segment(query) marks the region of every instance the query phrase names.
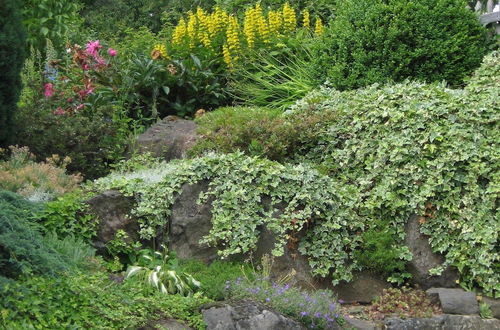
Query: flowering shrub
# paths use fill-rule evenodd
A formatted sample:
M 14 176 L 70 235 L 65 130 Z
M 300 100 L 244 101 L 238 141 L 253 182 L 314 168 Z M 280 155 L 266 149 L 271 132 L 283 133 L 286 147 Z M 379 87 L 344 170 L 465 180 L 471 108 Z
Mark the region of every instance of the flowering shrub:
M 67 47 L 67 57 L 61 60 L 49 58 L 46 70 L 46 79 L 50 80 L 44 84 L 44 95 L 49 107 L 53 107 L 53 114 L 60 115 L 80 113 L 84 111 L 89 115 L 87 108 L 94 109 L 100 106 L 110 103 L 117 103 L 116 90 L 110 82 L 113 75 L 112 66 L 114 57 L 118 55 L 117 51 L 112 48 L 107 48 L 107 55 L 103 54 L 102 47 L 99 40 L 87 42 L 85 48 L 77 44 Z
M 300 13 L 301 23 L 296 11 L 287 2 L 279 10 L 270 10 L 266 14 L 259 3 L 246 9 L 243 21 L 216 6 L 212 12 L 207 12 L 198 6 L 196 13 L 189 12 L 187 17 L 180 19 L 172 34 L 168 50 L 171 57 L 182 57 L 190 53 L 205 53 L 214 58 L 222 58 L 227 67 L 232 68 L 239 58 L 253 49 L 260 48 L 272 48 L 286 37 L 291 37 L 297 30 L 299 26 L 309 30 L 316 35 L 321 35 L 323 31 L 323 24 L 320 18 L 316 16 L 313 27 L 309 13 L 306 9 Z M 159 46 L 154 46 L 153 55 L 157 51 Z M 166 48 L 163 57 L 168 58 Z
M 244 298 L 257 300 L 271 307 L 281 313 L 295 318 L 307 326 L 314 329 L 326 329 L 335 328 L 336 323 L 343 324 L 344 320 L 340 315 L 340 305 L 336 300 L 331 291 L 327 290 L 321 290 L 308 293 L 304 292 L 297 288 L 292 287 L 288 284 L 280 284 L 273 281 L 268 277 L 262 277 L 258 275 L 254 281 L 247 278 L 239 278 L 235 280 L 226 282 L 225 290 L 227 298 L 241 299 Z

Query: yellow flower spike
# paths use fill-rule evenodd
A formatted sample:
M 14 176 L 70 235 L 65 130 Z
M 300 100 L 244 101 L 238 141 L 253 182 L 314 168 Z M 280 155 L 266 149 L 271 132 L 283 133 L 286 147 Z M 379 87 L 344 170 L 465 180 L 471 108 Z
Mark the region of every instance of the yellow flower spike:
M 257 3 L 254 11 L 256 18 L 257 22 L 257 28 L 261 39 L 264 43 L 268 43 L 270 42 L 269 35 L 269 27 L 266 20 L 261 8 L 260 3 Z
M 156 44 L 158 45 L 155 45 L 151 53 L 151 57 L 154 59 L 162 58 L 167 59 L 168 59 L 168 56 L 167 51 L 165 45 L 161 44 Z
M 246 38 L 247 44 L 249 48 L 253 48 L 255 44 L 255 38 L 256 30 L 255 21 L 254 8 L 249 8 L 245 11 L 244 20 L 244 33 Z
M 189 46 L 190 48 L 194 48 L 195 44 L 196 36 L 197 20 L 195 15 L 190 11 L 188 15 L 189 15 L 189 17 L 187 25 L 187 32 L 189 39 Z
M 231 57 L 231 54 L 229 48 L 227 44 L 224 44 L 223 47 L 223 59 L 226 64 L 230 69 L 231 67 L 232 69 L 233 65 Z
M 268 17 L 270 34 L 274 35 L 278 35 L 280 32 L 282 24 L 282 17 L 281 12 L 273 11 L 268 12 Z
M 240 30 L 237 18 L 233 16 L 229 17 L 228 27 L 226 33 L 227 45 L 230 51 L 234 54 L 236 54 L 240 52 L 240 45 L 239 30 Z
M 321 18 L 317 17 L 315 27 L 315 33 L 317 36 L 321 36 L 323 34 L 324 30 L 323 24 Z
M 214 38 L 216 35 L 218 31 L 218 25 L 219 27 L 217 16 L 215 12 L 213 13 L 207 17 L 207 25 L 209 34 L 211 38 Z
M 283 7 L 283 17 L 284 27 L 285 33 L 293 32 L 296 28 L 297 23 L 295 10 L 290 6 L 288 2 L 286 2 Z
M 310 27 L 310 15 L 309 11 L 305 10 L 304 10 L 302 14 L 303 14 L 303 27 L 308 28 Z
M 183 39 L 186 35 L 187 31 L 186 22 L 182 17 L 179 22 L 175 28 L 172 37 L 172 44 L 175 45 L 179 45 L 182 43 Z

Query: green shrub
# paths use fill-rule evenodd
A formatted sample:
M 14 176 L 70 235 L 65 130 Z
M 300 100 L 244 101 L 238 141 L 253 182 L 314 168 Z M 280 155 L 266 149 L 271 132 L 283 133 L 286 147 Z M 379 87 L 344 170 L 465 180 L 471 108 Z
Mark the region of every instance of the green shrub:
M 0 82 L 0 147 L 5 146 L 12 140 L 13 126 L 13 117 L 16 110 L 16 105 L 22 88 L 20 75 L 25 57 L 26 44 L 25 46 L 26 37 L 23 26 L 18 1 L 16 0 L 5 0 L 0 3 L 0 11 L 2 14 L 0 18 L 0 72 L 3 74 Z
M 64 195 L 56 199 L 45 204 L 43 211 L 37 215 L 37 221 L 43 228 L 44 232 L 57 234 L 60 238 L 76 236 L 88 243 L 95 237 L 97 231 L 98 219 L 88 212 L 88 205 L 83 202 L 89 197 L 80 191 L 76 191 Z
M 200 296 L 186 297 L 175 295 L 164 295 L 138 285 L 121 285 L 109 279 L 109 274 L 99 271 L 93 271 L 86 274 L 72 273 L 62 277 L 52 278 L 36 276 L 22 281 L 7 283 L 0 287 L 0 325 L 9 329 L 25 329 L 38 328 L 55 329 L 59 328 L 98 329 L 138 329 L 161 318 L 173 318 L 184 321 L 190 326 L 196 329 L 204 329 L 204 324 L 198 307 L 211 300 Z
M 93 254 L 92 250 L 87 247 L 77 239 L 58 240 L 56 236 L 45 237 L 40 233 L 40 229 L 32 223 L 41 206 L 24 200 L 20 196 L 4 191 L 0 191 L 0 259 L 1 271 L 0 276 L 12 278 L 16 278 L 22 275 L 40 274 L 45 275 L 55 275 L 65 270 L 76 269 L 83 264 L 85 259 Z
M 216 260 L 208 265 L 201 261 L 195 260 L 179 260 L 179 266 L 181 270 L 188 273 L 195 274 L 198 279 L 201 280 L 201 289 L 204 295 L 215 300 L 223 300 L 225 295 L 225 287 L 228 281 L 234 280 L 242 276 L 242 272 L 250 273 L 250 266 L 246 263 L 242 263 Z
M 38 159 L 44 159 L 55 154 L 70 158 L 71 162 L 66 169 L 71 173 L 80 173 L 87 179 L 92 179 L 104 175 L 110 171 L 110 165 L 122 158 L 126 146 L 128 130 L 127 123 L 113 116 L 112 109 L 100 109 L 90 117 L 79 115 L 57 115 L 44 108 L 34 108 L 27 107 L 20 110 L 16 118 L 16 124 L 19 130 L 17 138 L 17 144 L 28 146 Z
M 406 262 L 412 258 L 405 254 L 405 248 L 399 245 L 397 236 L 398 232 L 388 223 L 374 221 L 371 228 L 366 229 L 362 234 L 362 243 L 360 248 L 355 253 L 355 257 L 363 268 L 373 270 L 379 274 L 387 276 L 391 282 L 395 282 L 402 285 L 411 275 L 406 272 Z
M 8 190 L 19 194 L 32 201 L 45 201 L 50 200 L 65 193 L 70 192 L 76 189 L 82 178 L 78 175 L 67 175 L 65 168 L 71 160 L 68 157 L 62 160 L 57 155 L 53 155 L 44 162 L 36 163 L 34 160 L 34 155 L 30 153 L 28 148 L 22 147 L 9 146 L 10 156 L 5 162 L 0 161 L 0 189 Z M 3 151 L 0 148 L 0 157 Z
M 393 80 L 399 82 L 407 78 L 430 82 L 446 80 L 450 85 L 457 86 L 479 66 L 486 51 L 486 38 L 485 29 L 481 27 L 475 14 L 467 8 L 464 0 L 421 0 L 417 1 L 383 0 L 347 0 L 339 3 L 335 20 L 322 42 L 318 44 L 314 66 L 318 77 L 328 81 L 337 89 L 350 89 Z
M 208 113 L 197 120 L 198 126 L 198 132 L 201 136 L 189 152 L 192 155 L 200 155 L 208 151 L 227 153 L 239 150 L 249 155 L 266 157 L 271 160 L 282 161 L 304 153 L 318 143 L 320 137 L 319 132 L 326 127 L 328 121 L 332 119 L 332 113 L 305 111 L 295 116 L 283 116 L 281 110 L 277 109 L 259 108 L 229 107 L 219 109 L 211 113 Z

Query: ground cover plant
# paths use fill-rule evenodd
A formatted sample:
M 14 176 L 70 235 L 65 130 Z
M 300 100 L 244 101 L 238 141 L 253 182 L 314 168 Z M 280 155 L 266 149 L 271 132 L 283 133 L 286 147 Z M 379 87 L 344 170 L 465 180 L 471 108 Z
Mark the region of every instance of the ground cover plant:
M 138 219 L 140 228 L 139 233 L 141 239 L 150 240 L 160 232 L 168 222 L 170 208 L 177 194 L 185 183 L 209 182 L 209 190 L 199 195 L 201 202 L 213 197 L 212 223 L 213 227 L 209 233 L 202 241 L 209 245 L 225 244 L 219 253 L 222 257 L 248 252 L 254 249 L 259 237 L 257 227 L 264 225 L 277 236 L 277 242 L 272 254 L 282 255 L 290 232 L 298 232 L 305 228 L 313 226 L 325 235 L 314 232 L 315 239 L 308 235 L 314 233 L 310 228 L 306 238 L 300 245 L 301 252 L 309 257 L 314 274 L 324 276 L 331 274 L 334 282 L 352 279 L 352 269 L 357 269 L 357 264 L 350 256 L 359 243 L 359 236 L 355 233 L 364 226 L 347 208 L 339 212 L 338 200 L 341 193 L 345 203 L 354 203 L 348 199 L 351 193 L 308 166 L 287 164 L 283 165 L 278 163 L 255 157 L 247 157 L 240 153 L 225 154 L 210 154 L 200 158 L 173 161 L 168 163 L 156 161 L 145 165 L 132 161 L 125 165 L 124 170 L 119 170 L 106 177 L 96 180 L 89 188 L 97 193 L 110 189 L 116 189 L 128 196 L 134 196 L 138 202 L 131 214 Z M 274 216 L 277 204 L 285 205 L 280 216 Z M 269 198 L 270 206 L 264 206 L 263 198 Z M 326 233 L 336 232 L 336 236 L 326 237 Z
M 404 236 L 404 224 L 414 212 L 420 215 L 421 231 L 428 236 L 435 251 L 443 253 L 447 259 L 446 265 L 451 264 L 458 268 L 462 275 L 461 284 L 470 289 L 478 285 L 490 295 L 498 294 L 498 249 L 497 245 L 499 224 L 496 218 L 498 198 L 498 104 L 500 59 L 496 52 L 487 57 L 463 90 L 453 90 L 437 84 L 407 83 L 381 86 L 375 85 L 360 90 L 343 92 L 327 88 L 314 92 L 291 108 L 284 116 L 277 116 L 264 126 L 264 136 L 278 136 L 276 121 L 294 121 L 295 116 L 313 116 L 318 113 L 330 113 L 326 124 L 312 123 L 311 127 L 316 130 L 316 142 L 292 155 L 285 156 L 282 161 L 311 163 L 335 182 L 349 189 L 349 195 L 356 203 L 342 203 L 344 211 L 355 212 L 359 222 L 364 224 L 363 233 L 359 239 L 363 248 L 356 252 L 365 267 L 377 267 L 378 262 L 370 260 L 379 255 L 393 260 L 380 260 L 378 271 L 394 273 L 390 279 L 400 283 L 407 277 L 403 265 L 412 255 L 401 243 Z M 201 142 L 209 149 L 228 151 L 239 149 L 251 154 L 251 144 L 230 146 L 229 141 L 246 131 L 244 125 L 231 124 L 229 119 L 226 127 L 219 124 L 215 112 L 213 117 L 208 116 L 199 120 L 202 132 L 210 127 L 225 127 L 220 132 L 203 133 L 211 143 Z M 321 233 L 321 226 L 308 229 L 317 242 L 324 234 L 327 241 L 328 233 Z M 246 141 L 258 140 L 257 136 L 247 132 Z M 388 240 L 384 244 L 377 238 L 382 232 Z M 294 138 L 301 138 L 300 132 Z M 304 243 L 303 248 L 311 247 Z

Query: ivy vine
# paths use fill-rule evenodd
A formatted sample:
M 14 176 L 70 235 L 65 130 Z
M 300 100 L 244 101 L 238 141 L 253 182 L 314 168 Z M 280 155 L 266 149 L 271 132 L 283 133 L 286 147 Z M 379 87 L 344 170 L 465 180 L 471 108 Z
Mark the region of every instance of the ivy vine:
M 222 257 L 250 251 L 255 248 L 259 237 L 259 226 L 265 226 L 276 235 L 277 242 L 272 253 L 277 256 L 282 255 L 290 234 L 298 232 L 308 225 L 329 234 L 328 240 L 306 239 L 300 243 L 300 251 L 309 258 L 314 274 L 323 276 L 331 275 L 335 284 L 342 280 L 351 280 L 352 270 L 358 267 L 356 262 L 352 258 L 352 253 L 359 244 L 359 237 L 356 233 L 363 228 L 363 223 L 354 213 L 338 205 L 349 201 L 349 190 L 309 167 L 304 165 L 284 165 L 268 160 L 245 156 L 241 153 L 220 155 L 211 153 L 204 157 L 188 160 L 179 160 L 168 163 L 160 162 L 153 163 L 150 168 L 139 167 L 137 171 L 129 165 L 125 171 L 118 171 L 109 176 L 96 181 L 93 187 L 99 190 L 117 189 L 126 195 L 135 196 L 137 200 L 137 205 L 132 214 L 140 220 L 140 238 L 150 239 L 166 224 L 170 215 L 170 207 L 184 184 L 192 184 L 207 180 L 209 184 L 208 190 L 200 194 L 199 203 L 212 199 L 212 230 L 201 242 L 213 246 L 221 244 L 222 248 L 219 252 Z M 286 205 L 279 213 L 277 205 Z M 270 199 L 270 203 L 263 203 L 264 198 Z

